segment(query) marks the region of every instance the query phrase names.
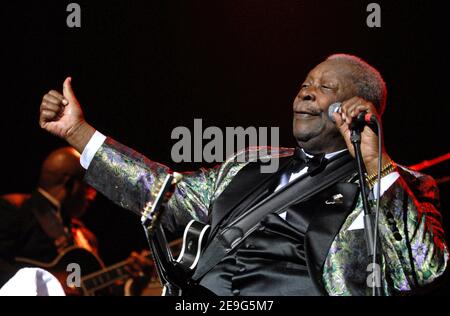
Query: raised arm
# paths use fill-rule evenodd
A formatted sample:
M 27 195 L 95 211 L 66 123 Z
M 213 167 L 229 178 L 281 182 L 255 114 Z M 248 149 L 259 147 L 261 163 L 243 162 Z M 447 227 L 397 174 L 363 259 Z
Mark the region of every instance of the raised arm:
M 150 205 L 158 193 L 159 187 L 167 174 L 172 172 L 169 168 L 162 164 L 152 161 L 139 153 L 117 142 L 110 138 L 106 138 L 99 148 L 95 149 L 92 159 L 87 167 L 86 181 L 100 192 L 117 204 L 138 214 L 142 213 L 145 207 Z M 62 94 L 54 90 L 49 91 L 43 98 L 40 108 L 40 126 L 51 133 L 64 139 L 77 150 L 82 153 L 89 148 L 91 140 L 96 131 L 85 119 L 80 105 L 76 98 L 71 85 L 71 77 L 64 81 Z M 192 218 L 203 221 L 207 220 L 208 211 L 215 187 L 217 168 L 201 170 L 184 174 L 183 180 L 178 184 L 175 192 L 169 204 L 170 210 L 166 225 L 172 230 L 176 230 L 178 226 L 182 226 Z

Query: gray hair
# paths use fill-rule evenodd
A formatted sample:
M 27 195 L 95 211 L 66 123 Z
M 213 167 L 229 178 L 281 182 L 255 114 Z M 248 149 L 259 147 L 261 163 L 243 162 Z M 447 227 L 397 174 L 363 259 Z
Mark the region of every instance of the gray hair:
M 357 56 L 346 54 L 333 54 L 325 60 L 335 60 L 344 62 L 349 64 L 353 67 L 354 71 L 351 72 L 352 79 L 357 89 L 357 95 L 362 98 L 373 103 L 380 115 L 384 112 L 386 104 L 387 92 L 386 84 L 379 71 Z

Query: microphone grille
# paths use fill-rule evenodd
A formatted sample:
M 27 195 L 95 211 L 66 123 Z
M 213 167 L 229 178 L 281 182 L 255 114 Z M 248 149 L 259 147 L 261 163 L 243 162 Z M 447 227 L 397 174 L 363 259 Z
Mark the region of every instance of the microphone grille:
M 337 102 L 332 104 L 331 104 L 328 109 L 328 116 L 331 121 L 335 122 L 335 120 L 333 116 L 333 113 L 335 113 L 339 111 L 342 103 L 341 102 Z

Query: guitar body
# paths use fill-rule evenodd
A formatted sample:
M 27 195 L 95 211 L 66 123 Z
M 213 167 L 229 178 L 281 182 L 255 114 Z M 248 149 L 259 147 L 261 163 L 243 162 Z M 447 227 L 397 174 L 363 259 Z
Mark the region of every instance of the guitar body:
M 164 284 L 162 296 L 206 297 L 216 296 L 211 291 L 197 284 L 191 279 L 201 255 L 202 250 L 208 237 L 210 226 L 194 220 L 191 220 L 187 225 L 184 232 L 181 250 L 178 258 L 174 260 L 170 251 L 164 252 L 168 249 L 163 245 L 166 243 L 164 234 L 160 226 L 150 243 L 154 256 L 162 283 Z
M 182 248 L 179 256 L 176 262 L 184 268 L 187 272 L 192 274 L 194 272 L 198 262 L 200 258 L 201 252 L 206 241 L 208 236 L 208 233 L 210 229 L 210 225 L 207 225 L 194 220 L 191 220 L 186 227 L 184 232 Z
M 15 259 L 20 267 L 38 267 L 46 270 L 53 274 L 60 282 L 65 291 L 66 295 L 88 296 L 95 295 L 106 295 L 112 293 L 104 286 L 107 281 L 106 276 L 98 276 L 94 278 L 91 277 L 86 279 L 86 277 L 98 274 L 99 271 L 101 273 L 105 266 L 101 259 L 96 255 L 83 248 L 73 246 L 66 249 L 61 253 L 52 261 L 47 263 L 25 258 L 17 258 Z M 68 270 L 69 265 L 74 263 L 79 265 L 80 269 L 81 282 L 80 287 L 71 287 L 67 285 L 68 277 L 74 272 L 73 268 Z M 96 291 L 95 282 L 102 288 Z M 71 276 L 69 280 L 73 279 Z

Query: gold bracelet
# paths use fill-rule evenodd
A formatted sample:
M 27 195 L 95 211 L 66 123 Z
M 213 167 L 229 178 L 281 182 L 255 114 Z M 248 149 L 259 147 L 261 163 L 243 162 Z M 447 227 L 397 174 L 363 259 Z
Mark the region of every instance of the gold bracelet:
M 389 160 L 383 167 L 382 165 L 381 174 L 381 178 L 389 174 L 390 173 L 395 171 L 395 163 L 391 160 Z M 378 172 L 376 171 L 371 174 L 366 176 L 366 179 L 368 184 L 370 188 L 373 188 L 378 178 Z

